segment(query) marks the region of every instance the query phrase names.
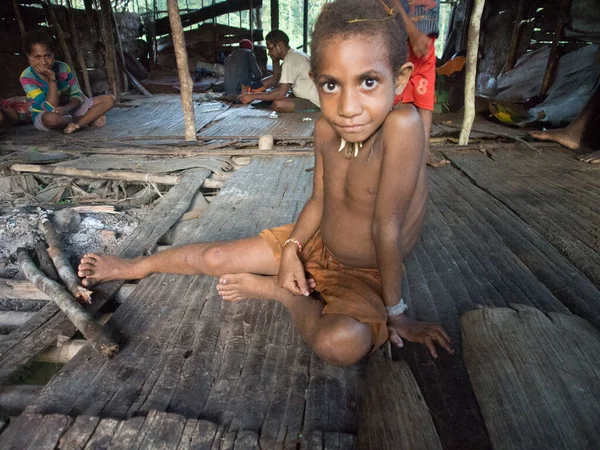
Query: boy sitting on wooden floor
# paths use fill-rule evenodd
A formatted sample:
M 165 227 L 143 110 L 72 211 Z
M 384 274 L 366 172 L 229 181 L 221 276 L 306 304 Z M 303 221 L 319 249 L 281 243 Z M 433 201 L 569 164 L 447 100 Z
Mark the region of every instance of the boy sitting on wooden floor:
M 186 274 L 205 274 L 221 277 L 217 288 L 224 300 L 234 301 L 252 298 L 276 299 L 287 308 L 300 334 L 320 358 L 332 364 L 347 365 L 355 363 L 387 340 L 400 347 L 403 339 L 425 344 L 433 357 L 438 357 L 435 342 L 453 354 L 449 336 L 440 325 L 415 321 L 404 314 L 406 306 L 401 297 L 401 283 L 405 259 L 417 244 L 424 220 L 428 193 L 423 126 L 414 105 L 400 105 L 392 110 L 395 94 L 400 94 L 411 74 L 412 64 L 407 63 L 406 35 L 401 17 L 381 0 L 339 0 L 325 5 L 316 23 L 312 39 L 312 74 L 318 89 L 323 115 L 315 125 L 315 161 L 313 193 L 295 224 L 262 231 L 259 236 L 228 242 L 197 243 L 130 260 L 95 254 L 84 254 L 78 269 L 85 286 L 113 279 L 138 279 L 155 272 Z

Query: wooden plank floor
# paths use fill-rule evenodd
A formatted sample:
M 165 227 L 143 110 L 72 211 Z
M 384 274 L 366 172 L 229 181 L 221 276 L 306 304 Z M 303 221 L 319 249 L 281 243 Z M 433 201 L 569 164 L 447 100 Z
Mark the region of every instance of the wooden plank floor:
M 300 433 L 321 432 L 356 434 L 359 419 L 357 405 L 366 365 L 342 369 L 324 365 L 308 351 L 293 328 L 286 310 L 271 301 L 224 303 L 219 300 L 212 278 L 154 275 L 142 281 L 127 302 L 118 309 L 110 323 L 125 335 L 121 353 L 109 362 L 84 349 L 53 379 L 27 413 L 86 415 L 123 419 L 154 410 L 165 411 L 196 419 L 207 420 L 217 425 L 215 435 L 220 439 L 240 430 L 256 432 L 262 448 L 295 448 Z M 426 400 L 444 449 L 486 449 L 491 444 L 463 362 L 459 316 L 479 305 L 504 307 L 516 303 L 533 306 L 546 313 L 570 314 L 570 309 L 599 326 L 600 292 L 574 258 L 569 259 L 544 234 L 492 193 L 474 182 L 464 171 L 449 167 L 431 172 L 431 205 L 421 240 L 406 264 L 404 291 L 414 317 L 441 322 L 453 337 L 458 351 L 454 356 L 442 355 L 434 362 L 422 347 L 409 345 L 395 356 L 406 359 Z M 188 237 L 188 241 L 241 238 L 255 234 L 261 229 L 289 222 L 295 219 L 311 190 L 311 157 L 256 159 L 231 179 L 201 218 L 197 233 Z M 581 181 L 567 177 L 555 179 L 556 188 L 569 192 Z M 539 176 L 533 170 L 526 182 L 537 185 Z M 490 178 L 504 167 L 485 167 Z M 562 155 L 547 154 L 559 168 Z M 570 233 L 566 228 L 557 228 L 556 234 Z M 546 208 L 542 198 L 537 208 Z

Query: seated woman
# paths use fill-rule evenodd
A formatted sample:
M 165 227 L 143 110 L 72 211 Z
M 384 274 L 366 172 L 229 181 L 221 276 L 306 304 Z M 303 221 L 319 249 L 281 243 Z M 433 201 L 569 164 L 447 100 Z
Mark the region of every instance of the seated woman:
M 104 95 L 92 98 L 87 98 L 80 89 L 76 76 L 68 65 L 54 59 L 52 38 L 42 31 L 34 31 L 27 34 L 24 39 L 24 50 L 27 55 L 30 66 L 24 70 L 20 77 L 20 81 L 31 104 L 31 110 L 34 126 L 38 129 L 44 131 L 51 129 L 62 129 L 64 133 L 68 134 L 88 125 L 101 127 L 106 124 L 105 113 L 114 107 L 115 101 L 113 95 Z

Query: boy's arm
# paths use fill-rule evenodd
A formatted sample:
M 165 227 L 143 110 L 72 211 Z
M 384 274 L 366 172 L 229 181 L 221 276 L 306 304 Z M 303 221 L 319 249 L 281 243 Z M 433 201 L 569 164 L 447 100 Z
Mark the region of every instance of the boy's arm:
M 254 100 L 263 100 L 270 101 L 275 100 L 282 99 L 286 98 L 287 93 L 292 85 L 285 83 L 279 83 L 277 89 L 269 92 L 249 93 L 243 94 L 239 96 L 240 101 L 244 104 L 248 104 Z
M 423 58 L 428 55 L 431 38 L 417 29 L 413 21 L 408 15 L 401 4 L 400 0 L 392 0 L 393 7 L 401 16 L 404 23 L 408 38 L 414 54 L 419 58 Z
M 69 114 L 76 109 L 81 105 L 84 98 L 83 92 L 82 92 L 77 79 L 70 67 L 66 64 L 59 69 L 62 71 L 66 71 L 67 75 L 67 81 L 70 87 L 69 94 L 69 99 L 68 103 L 62 106 L 55 108 L 55 112 L 62 114 Z
M 396 306 L 401 300 L 401 286 L 403 270 L 404 244 L 401 231 L 420 176 L 428 176 L 421 171 L 424 163 L 424 143 L 423 126 L 417 112 L 412 108 L 395 109 L 388 117 L 383 125 L 383 161 L 376 201 L 372 232 L 376 248 L 378 265 L 381 277 L 383 299 L 386 307 Z M 388 327 L 390 331 L 390 340 L 398 346 L 402 346 L 402 338 L 425 344 L 433 356 L 437 357 L 434 341 L 453 354 L 449 336 L 440 325 L 416 321 L 401 314 L 388 318 Z M 396 138 L 402 136 L 401 140 Z
M 322 152 L 323 134 L 332 131 L 327 129 L 329 125 L 321 118 L 315 123 L 315 140 L 314 144 L 315 158 L 313 189 L 312 195 L 304 207 L 290 236 L 294 240 L 304 246 L 314 235 L 320 226 L 323 209 L 323 159 Z M 296 295 L 309 295 L 310 291 L 306 279 L 303 265 L 299 257 L 299 247 L 291 241 L 283 249 L 280 263 L 279 284 L 286 289 Z

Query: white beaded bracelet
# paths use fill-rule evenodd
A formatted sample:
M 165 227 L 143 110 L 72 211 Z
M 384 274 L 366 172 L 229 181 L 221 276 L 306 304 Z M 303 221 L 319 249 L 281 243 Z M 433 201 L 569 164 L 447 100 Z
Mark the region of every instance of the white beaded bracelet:
M 391 306 L 388 307 L 386 306 L 388 317 L 392 317 L 402 315 L 408 308 L 408 307 L 404 300 L 401 298 L 398 304 Z

